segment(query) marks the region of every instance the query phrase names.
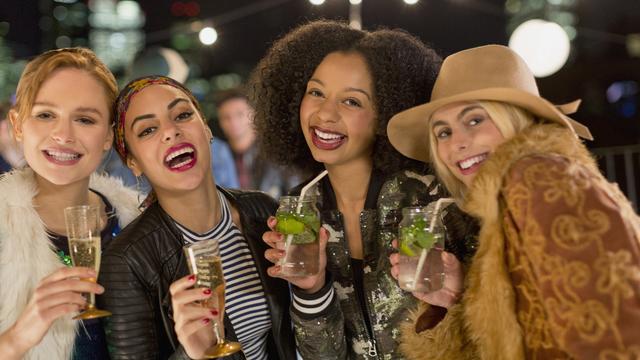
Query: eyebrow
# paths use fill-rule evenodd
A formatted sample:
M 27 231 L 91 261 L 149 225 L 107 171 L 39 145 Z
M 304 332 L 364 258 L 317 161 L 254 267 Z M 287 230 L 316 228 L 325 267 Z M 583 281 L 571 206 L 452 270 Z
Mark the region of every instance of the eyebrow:
M 361 93 L 366 96 L 370 101 L 371 99 L 371 97 L 369 93 L 362 89 L 358 88 L 349 87 L 344 90 L 349 91 L 353 91 Z M 311 82 L 311 81 L 316 82 L 323 86 L 325 86 L 325 85 L 321 80 L 313 78 L 312 78 L 308 81 Z
M 102 114 L 97 108 L 91 107 L 79 107 L 73 110 L 76 112 L 88 112 L 97 114 L 98 116 L 102 116 Z M 41 106 L 58 107 L 54 104 L 49 102 L 36 102 L 32 105 L 35 106 Z
M 145 115 L 136 116 L 131 123 L 130 128 L 132 129 L 135 123 L 139 121 L 153 118 L 156 116 L 153 114 L 143 114 Z M 188 102 L 188 100 L 184 98 L 176 98 L 167 105 L 167 109 L 170 110 L 175 107 L 178 103 L 183 102 Z
M 484 109 L 479 105 L 474 104 L 466 107 L 457 115 L 457 119 L 460 120 L 464 117 L 467 113 L 476 109 Z M 433 122 L 432 127 L 433 128 L 434 128 L 438 126 L 445 126 L 449 124 L 445 121 L 441 120 L 437 120 Z

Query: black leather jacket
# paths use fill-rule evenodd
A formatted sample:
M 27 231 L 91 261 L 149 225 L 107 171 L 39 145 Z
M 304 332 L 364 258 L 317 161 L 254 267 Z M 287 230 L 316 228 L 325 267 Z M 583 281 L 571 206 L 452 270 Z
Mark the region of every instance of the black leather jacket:
M 189 273 L 182 249 L 182 233 L 156 201 L 145 212 L 122 231 L 111 243 L 102 258 L 102 269 L 99 282 L 105 287 L 105 293 L 99 297 L 98 306 L 113 313 L 106 321 L 106 331 L 110 354 L 113 359 L 188 359 L 175 334 L 169 289 L 171 283 Z M 226 190 L 219 188 L 230 202 L 240 213 L 242 229 L 254 258 L 265 292 L 272 320 L 272 329 L 268 342 L 269 359 L 295 359 L 295 347 L 289 311 L 289 288 L 285 281 L 268 276 L 266 270 L 270 263 L 263 257 L 267 246 L 260 238 L 267 229 L 266 220 L 269 215 L 275 213 L 277 203 L 262 192 Z M 236 339 L 229 320 L 225 315 L 225 332 L 228 339 Z M 240 351 L 228 359 L 245 359 Z

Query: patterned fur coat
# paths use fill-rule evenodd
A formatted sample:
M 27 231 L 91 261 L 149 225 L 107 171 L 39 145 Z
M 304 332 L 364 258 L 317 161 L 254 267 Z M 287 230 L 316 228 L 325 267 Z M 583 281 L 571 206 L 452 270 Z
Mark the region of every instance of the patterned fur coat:
M 555 125 L 536 125 L 502 144 L 484 165 L 474 180 L 464 208 L 481 222 L 478 249 L 465 279 L 466 289 L 461 302 L 451 308 L 445 318 L 432 329 L 424 330 L 421 324 L 423 307 L 414 313 L 413 322 L 404 324 L 401 351 L 410 359 L 625 359 L 640 359 L 640 220 L 616 185 L 610 184 L 604 179 L 586 148 L 568 131 Z
M 38 283 L 45 277 L 63 265 L 54 251 L 43 224 L 32 204 L 32 199 L 38 193 L 33 172 L 30 168 L 20 169 L 0 177 L 0 334 L 13 325 L 24 309 Z M 25 358 L 30 360 L 69 359 L 72 353 L 78 323 L 69 316 L 58 320 L 52 326 L 41 342 L 27 353 Z M 90 181 L 90 187 L 104 195 L 114 207 L 122 228 L 139 214 L 136 193 L 132 190 L 124 187 L 119 180 L 103 176 L 93 175 Z

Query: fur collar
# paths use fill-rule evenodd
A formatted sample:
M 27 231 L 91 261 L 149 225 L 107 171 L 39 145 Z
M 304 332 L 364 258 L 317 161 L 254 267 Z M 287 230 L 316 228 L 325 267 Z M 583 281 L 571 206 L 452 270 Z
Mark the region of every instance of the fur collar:
M 16 170 L 0 178 L 0 334 L 13 325 L 23 310 L 40 280 L 62 266 L 47 236 L 45 227 L 32 204 L 32 200 L 37 193 L 37 188 L 32 169 Z M 72 352 L 78 322 L 73 320 L 69 316 L 54 323 L 39 345 L 31 349 L 24 359 L 69 359 Z M 123 228 L 138 215 L 136 192 L 123 186 L 121 180 L 95 174 L 90 179 L 90 187 L 104 195 L 114 207 L 120 224 Z
M 586 148 L 569 131 L 556 125 L 535 125 L 502 144 L 491 156 L 480 170 L 469 189 L 464 209 L 479 219 L 482 225 L 479 237 L 479 246 L 468 274 L 467 290 L 464 298 L 466 325 L 471 340 L 476 344 L 482 359 L 524 359 L 523 335 L 516 316 L 515 294 L 505 261 L 505 240 L 501 215 L 500 203 L 498 199 L 505 178 L 514 163 L 527 156 L 553 153 L 579 162 L 593 171 L 598 172 L 597 166 Z

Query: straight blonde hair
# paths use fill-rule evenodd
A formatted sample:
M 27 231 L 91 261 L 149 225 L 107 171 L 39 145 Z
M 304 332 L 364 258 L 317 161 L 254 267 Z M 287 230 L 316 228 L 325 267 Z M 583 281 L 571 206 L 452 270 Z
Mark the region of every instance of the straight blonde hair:
M 478 101 L 472 103 L 478 105 L 485 110 L 504 138 L 508 139 L 528 128 L 534 124 L 535 118 L 530 112 L 520 107 L 503 102 L 491 101 Z M 449 192 L 459 204 L 463 203 L 466 190 L 466 185 L 456 178 L 454 174 L 447 168 L 443 161 L 439 158 L 437 148 L 437 140 L 434 133 L 430 129 L 428 139 L 429 144 L 430 160 L 433 165 L 437 175 Z M 430 128 L 433 117 L 429 119 L 427 126 Z

